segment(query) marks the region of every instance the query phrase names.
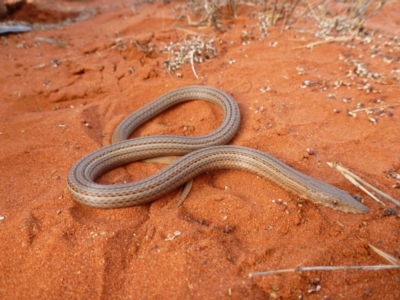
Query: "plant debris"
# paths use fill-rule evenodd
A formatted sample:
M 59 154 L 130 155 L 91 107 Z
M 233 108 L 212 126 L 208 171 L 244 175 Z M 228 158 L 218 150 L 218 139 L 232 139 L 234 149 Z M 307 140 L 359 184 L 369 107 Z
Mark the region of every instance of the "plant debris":
M 169 72 L 174 73 L 175 71 L 180 69 L 182 65 L 189 63 L 192 65 L 192 70 L 196 78 L 199 78 L 194 68 L 194 63 L 201 63 L 206 61 L 212 58 L 217 56 L 217 51 L 214 45 L 214 39 L 204 40 L 198 34 L 193 37 L 187 37 L 183 38 L 181 42 L 171 42 L 166 45 L 161 52 L 169 54 L 169 58 L 164 61 L 164 65 Z

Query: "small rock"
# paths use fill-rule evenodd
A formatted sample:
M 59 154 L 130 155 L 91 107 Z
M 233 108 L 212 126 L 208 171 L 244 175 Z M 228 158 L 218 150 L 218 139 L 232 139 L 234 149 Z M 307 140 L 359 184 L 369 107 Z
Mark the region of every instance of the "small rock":
M 392 208 L 387 208 L 382 211 L 382 215 L 385 216 L 395 216 L 397 215 L 397 211 L 395 207 L 390 207 Z

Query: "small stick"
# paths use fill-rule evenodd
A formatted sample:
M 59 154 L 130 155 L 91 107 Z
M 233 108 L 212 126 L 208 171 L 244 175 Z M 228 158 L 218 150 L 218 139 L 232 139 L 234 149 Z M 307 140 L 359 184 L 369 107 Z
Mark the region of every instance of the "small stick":
M 249 273 L 249 277 L 265 276 L 293 272 L 297 273 L 304 271 L 316 271 L 321 270 L 325 271 L 346 270 L 371 270 L 373 271 L 378 270 L 395 269 L 400 268 L 400 260 L 399 260 L 385 252 L 375 247 L 370 244 L 368 244 L 370 248 L 392 264 L 393 265 L 386 265 L 364 266 L 326 266 L 304 267 L 299 266 L 294 269 L 289 269 L 277 270 L 265 272 L 259 272 Z
M 362 23 L 366 23 L 364 22 L 366 21 L 373 16 L 377 14 L 382 7 L 386 2 L 386 0 L 381 0 L 377 5 L 377 6 L 374 11 L 373 11 L 369 14 L 371 15 L 365 16 L 365 18 Z
M 196 79 L 200 79 L 199 78 L 196 72 L 194 65 L 194 54 L 195 50 L 191 50 L 189 54 L 190 54 L 190 61 L 192 68 L 192 70 L 196 78 Z
M 280 32 L 281 35 L 283 31 L 284 30 L 287 19 L 287 13 L 286 15 L 285 13 L 284 18 Z
M 318 18 L 314 11 L 315 8 L 319 8 L 317 7 L 319 6 L 311 7 L 310 3 L 308 3 L 308 6 L 314 17 L 317 21 L 318 22 L 321 20 L 319 19 Z
M 275 25 L 274 22 L 275 13 L 277 8 L 277 1 L 279 0 L 275 0 L 275 2 L 272 13 L 271 20 L 271 25 L 273 26 Z
M 322 41 L 318 41 L 310 43 L 309 44 L 296 47 L 292 48 L 293 49 L 307 48 L 311 48 L 315 46 L 323 44 L 336 42 L 343 41 L 349 41 L 354 39 L 354 35 L 350 36 L 347 36 L 331 37 L 329 39 Z
M 203 36 L 207 36 L 209 35 L 200 33 L 187 29 L 179 27 L 174 28 L 181 31 L 182 31 L 188 34 L 195 35 Z
M 292 4 L 291 12 L 290 10 L 289 14 L 285 14 L 285 17 L 282 25 L 281 32 L 282 33 L 285 27 L 287 21 L 291 19 L 289 18 L 293 15 L 292 14 L 297 6 L 300 0 L 296 0 L 296 2 L 293 6 Z
M 281 4 L 280 13 L 279 11 L 278 16 L 279 16 L 276 21 L 282 17 L 282 16 L 286 17 L 286 13 L 284 13 L 286 2 L 287 4 L 287 0 L 283 0 L 283 3 Z M 275 21 L 275 23 L 274 26 L 276 23 Z
M 293 25 L 301 18 L 309 12 L 309 11 L 318 6 L 327 0 L 321 0 L 321 1 L 317 3 L 312 7 L 311 8 L 309 4 L 308 8 L 296 19 L 295 19 L 293 23 L 290 24 Z
M 42 37 L 35 37 L 34 41 L 35 40 L 37 42 L 43 42 L 56 45 L 63 48 L 67 48 L 70 47 L 66 44 L 54 39 Z
M 133 41 L 138 51 L 141 52 L 147 53 L 148 52 L 147 49 L 143 48 L 137 41 L 136 39 L 133 39 Z
M 258 272 L 250 273 L 249 276 L 250 277 L 266 276 L 271 275 L 286 273 L 296 273 L 306 271 L 325 271 L 348 270 L 362 270 L 367 271 L 365 270 L 372 271 L 382 270 L 395 269 L 400 269 L 400 265 L 376 265 L 372 266 L 326 266 L 304 267 L 300 266 L 294 269 L 287 269 L 279 270 L 264 272 Z
M 210 15 L 210 13 L 207 13 L 207 14 L 204 18 L 197 22 L 192 22 L 190 16 L 187 16 L 188 22 L 188 24 L 186 25 L 184 25 L 184 27 L 188 26 L 192 26 L 197 27 L 199 26 L 209 19 Z
M 376 107 L 366 108 L 357 109 L 349 112 L 353 113 L 357 113 L 356 112 L 372 110 L 384 108 L 398 106 L 400 106 L 400 103 L 395 103 L 397 104 L 389 104 Z
M 81 56 L 77 57 L 62 59 L 58 59 L 54 60 L 54 59 L 49 63 L 44 63 L 31 67 L 34 69 L 44 68 L 44 67 L 52 65 L 54 62 L 59 63 L 69 61 L 73 61 L 82 59 L 86 57 L 87 56 Z

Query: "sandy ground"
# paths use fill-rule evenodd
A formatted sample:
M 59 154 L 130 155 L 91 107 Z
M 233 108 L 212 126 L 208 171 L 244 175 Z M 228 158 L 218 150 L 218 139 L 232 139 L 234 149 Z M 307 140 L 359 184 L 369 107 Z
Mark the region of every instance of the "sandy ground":
M 368 21 L 365 32 L 352 41 L 318 45 L 311 49 L 298 47 L 318 40 L 311 34 L 317 29 L 301 22 L 281 34 L 280 26 L 268 28 L 268 34 L 263 38 L 255 7 L 239 6 L 237 19 L 221 16 L 221 28 L 181 27 L 188 24 L 187 18 L 176 20 L 185 10 L 176 7 L 184 2 L 144 4 L 122 1 L 38 1 L 9 18 L 44 23 L 59 22 L 79 11 L 87 12 L 76 22 L 65 22 L 59 27 L 38 27 L 29 33 L 1 36 L 0 44 L 0 299 L 346 299 L 400 299 L 400 271 L 318 271 L 250 278 L 248 273 L 307 266 L 375 265 L 388 263 L 369 248 L 371 244 L 398 258 L 400 254 L 400 225 L 398 215 L 385 215 L 385 209 L 393 207 L 388 201 L 383 208 L 326 165 L 327 161 L 338 161 L 369 182 L 395 198 L 400 199 L 400 190 L 393 187 L 399 181 L 392 177 L 400 173 L 400 107 L 385 108 L 378 114 L 357 113 L 354 119 L 346 111 L 400 103 L 400 39 L 394 37 L 400 29 L 400 2 L 390 1 L 379 14 Z M 196 178 L 190 195 L 179 209 L 174 209 L 180 191 L 174 192 L 150 204 L 122 209 L 104 210 L 89 208 L 74 201 L 66 188 L 66 178 L 71 167 L 83 156 L 110 143 L 110 137 L 115 127 L 124 117 L 161 95 L 176 88 L 195 84 L 212 86 L 226 91 L 238 102 L 242 115 L 241 127 L 230 144 L 255 148 L 273 155 L 298 170 L 347 191 L 352 195 L 360 194 L 372 212 L 365 215 L 348 214 L 303 201 L 269 182 L 250 173 L 232 170 L 209 172 Z M 164 134 L 203 135 L 217 128 L 222 119 L 222 113 L 216 106 L 200 101 L 193 101 L 172 108 L 141 127 L 132 136 Z M 199 33 L 204 41 L 212 40 L 218 56 L 194 66 L 199 78 L 195 77 L 189 64 L 174 73 L 169 73 L 163 65 L 170 55 L 160 52 L 168 43 L 193 38 L 193 33 Z M 112 171 L 101 178 L 103 184 L 141 179 L 161 169 L 161 165 L 138 162 Z

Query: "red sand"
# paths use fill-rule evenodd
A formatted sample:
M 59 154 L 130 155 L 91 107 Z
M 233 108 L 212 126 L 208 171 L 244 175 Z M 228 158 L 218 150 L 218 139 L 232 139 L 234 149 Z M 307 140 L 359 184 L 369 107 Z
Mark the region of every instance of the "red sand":
M 395 198 L 400 199 L 400 190 L 392 187 L 397 181 L 385 175 L 391 168 L 400 174 L 400 107 L 390 108 L 373 123 L 360 111 L 355 119 L 347 115 L 346 110 L 353 110 L 361 102 L 368 107 L 399 103 L 400 78 L 399 69 L 400 56 L 399 41 L 385 45 L 400 28 L 400 2 L 391 0 L 376 17 L 369 20 L 366 27 L 382 30 L 371 35 L 372 42 L 364 44 L 362 38 L 344 43 L 323 44 L 310 49 L 297 47 L 317 40 L 307 33 L 299 32 L 300 25 L 280 34 L 280 26 L 268 28 L 269 36 L 259 41 L 258 20 L 248 17 L 255 8 L 240 6 L 237 19 L 223 18 L 223 32 L 215 32 L 213 28 L 188 27 L 184 29 L 214 37 L 219 56 L 195 67 L 200 79 L 195 79 L 189 64 L 180 69 L 183 78 L 168 74 L 162 63 L 169 56 L 156 52 L 150 55 L 139 51 L 132 40 L 151 41 L 158 49 L 170 41 L 177 42 L 189 32 L 173 28 L 188 22 L 174 20 L 176 2 L 166 5 L 160 3 L 129 7 L 123 2 L 93 0 L 83 2 L 59 1 L 52 6 L 65 10 L 97 8 L 97 13 L 90 18 L 61 28 L 8 36 L 0 38 L 0 216 L 0 299 L 222 299 L 343 299 L 400 299 L 400 271 L 322 271 L 249 278 L 251 272 L 310 266 L 375 265 L 388 263 L 369 248 L 371 244 L 398 258 L 400 254 L 400 229 L 398 216 L 382 216 L 384 208 L 349 183 L 337 172 L 327 166 L 327 161 L 338 161 L 369 182 Z M 251 147 L 271 154 L 302 172 L 355 194 L 360 193 L 371 212 L 366 215 L 353 215 L 304 202 L 271 183 L 250 173 L 232 170 L 210 172 L 196 178 L 190 195 L 179 209 L 173 209 L 180 195 L 178 190 L 150 204 L 123 209 L 103 210 L 85 207 L 74 201 L 65 186 L 69 170 L 81 157 L 109 143 L 114 128 L 124 117 L 161 95 L 176 88 L 195 84 L 214 86 L 231 94 L 241 107 L 242 124 L 231 144 Z M 155 135 L 160 133 L 202 135 L 217 129 L 223 114 L 216 106 L 196 100 L 170 109 L 136 131 L 133 136 Z M 159 165 L 137 163 L 109 172 L 100 181 L 111 183 L 142 178 L 161 169 Z M 385 75 L 377 78 L 347 77 L 349 71 L 356 72 L 356 66 L 345 63 L 353 60 L 361 61 L 370 72 Z M 36 37 L 56 39 L 69 47 L 35 41 Z M 243 30 L 252 31 L 249 44 L 243 46 Z M 335 88 L 335 83 L 341 80 L 352 85 Z M 372 85 L 370 94 L 361 88 L 367 83 Z M 381 47 L 372 58 L 374 44 Z M 177 230 L 181 234 L 172 240 L 168 240 Z M 309 155 L 307 148 L 313 148 L 316 155 Z M 271 89 L 264 93 L 259 90 L 265 86 Z M 336 94 L 337 99 L 326 97 L 331 93 Z M 306 80 L 313 82 L 301 89 Z M 119 44 L 116 37 L 125 37 Z M 49 6 L 52 1 L 40 1 Z M 58 66 L 49 62 L 59 60 Z M 342 98 L 353 98 L 345 103 Z

